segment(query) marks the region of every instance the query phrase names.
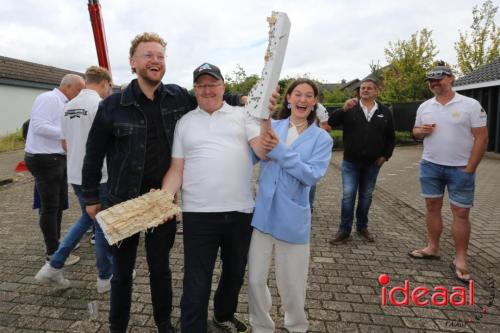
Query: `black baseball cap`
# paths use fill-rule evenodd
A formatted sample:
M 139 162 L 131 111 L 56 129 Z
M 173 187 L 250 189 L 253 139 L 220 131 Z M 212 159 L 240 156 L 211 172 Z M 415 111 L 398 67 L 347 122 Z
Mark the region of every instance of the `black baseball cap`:
M 193 82 L 197 82 L 196 81 L 200 75 L 206 74 L 210 75 L 215 78 L 219 80 L 224 80 L 220 70 L 217 66 L 207 63 L 203 63 L 203 64 L 196 68 L 193 73 Z

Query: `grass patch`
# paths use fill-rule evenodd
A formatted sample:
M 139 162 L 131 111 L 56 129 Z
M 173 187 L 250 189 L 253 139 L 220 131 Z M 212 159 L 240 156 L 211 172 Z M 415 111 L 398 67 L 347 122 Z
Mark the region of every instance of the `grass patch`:
M 396 136 L 396 145 L 412 145 L 417 144 L 417 143 L 413 137 L 411 132 L 409 131 L 397 131 L 395 132 Z
M 334 141 L 334 149 L 339 148 L 343 148 L 343 131 L 341 130 L 332 130 L 330 133 L 330 135 Z
M 22 136 L 22 130 L 20 129 L 15 132 L 2 136 L 0 136 L 0 152 L 4 152 L 16 150 L 24 148 L 25 144 L 25 142 Z

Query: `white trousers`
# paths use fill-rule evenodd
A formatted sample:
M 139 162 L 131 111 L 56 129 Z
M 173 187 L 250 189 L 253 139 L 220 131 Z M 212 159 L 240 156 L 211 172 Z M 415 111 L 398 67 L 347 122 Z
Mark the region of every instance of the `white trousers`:
M 275 254 L 275 271 L 276 281 L 284 313 L 284 326 L 291 332 L 306 332 L 308 328 L 308 322 L 304 308 L 306 295 L 310 248 L 309 244 L 293 244 L 278 240 L 271 236 L 254 229 L 249 250 L 248 269 L 248 282 L 249 320 L 253 333 L 271 333 L 275 331 L 275 325 L 269 313 L 272 305 L 272 298 L 267 283 L 273 250 Z

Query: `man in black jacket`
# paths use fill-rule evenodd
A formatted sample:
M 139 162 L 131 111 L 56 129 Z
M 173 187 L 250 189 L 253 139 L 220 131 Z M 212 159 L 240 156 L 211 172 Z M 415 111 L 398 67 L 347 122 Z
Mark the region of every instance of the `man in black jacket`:
M 330 126 L 343 125 L 344 159 L 342 163 L 342 172 L 343 194 L 341 210 L 341 221 L 338 232 L 329 243 L 333 245 L 343 244 L 349 239 L 353 221 L 356 196 L 359 191 L 356 212 L 356 225 L 358 234 L 368 242 L 374 242 L 374 237 L 368 230 L 368 213 L 372 199 L 372 195 L 380 168 L 391 156 L 395 145 L 395 135 L 392 115 L 387 107 L 376 101 L 379 91 L 376 79 L 369 77 L 362 81 L 360 89 L 360 101 L 351 109 L 344 108 L 333 113 L 330 117 L 328 122 Z
M 138 75 L 122 92 L 111 95 L 101 103 L 90 131 L 87 142 L 82 177 L 82 188 L 87 212 L 93 219 L 101 208 L 99 200 L 98 189 L 104 157 L 106 157 L 109 177 L 107 183 L 109 204 L 114 205 L 161 187 L 162 178 L 170 166 L 174 130 L 176 123 L 183 115 L 197 106 L 196 99 L 185 89 L 173 84 L 164 85 L 161 81 L 165 72 L 165 41 L 155 33 L 144 33 L 135 37 L 129 52 L 131 70 Z M 174 219 L 145 232 L 145 243 L 149 274 L 154 319 L 159 333 L 175 332 L 170 319 L 172 308 L 172 286 L 169 253 L 173 245 L 176 231 L 176 223 Z M 111 333 L 126 332 L 130 315 L 133 273 L 139 240 L 139 232 L 121 241 L 118 246 L 112 246 L 113 264 L 109 320 Z M 239 105 L 239 96 L 232 96 L 224 99 L 231 105 Z

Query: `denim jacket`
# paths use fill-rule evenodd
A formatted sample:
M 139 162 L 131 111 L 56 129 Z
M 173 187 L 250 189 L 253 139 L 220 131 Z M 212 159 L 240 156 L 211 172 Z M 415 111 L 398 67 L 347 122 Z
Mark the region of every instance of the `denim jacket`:
M 114 94 L 102 101 L 100 105 L 88 137 L 82 173 L 82 187 L 84 199 L 87 205 L 99 203 L 98 187 L 101 176 L 101 169 L 104 158 L 106 157 L 108 172 L 108 199 L 112 205 L 138 196 L 140 192 L 145 162 L 145 148 L 147 137 L 147 127 L 146 118 L 137 101 L 131 83 L 123 92 Z M 197 107 L 196 99 L 186 89 L 174 84 L 160 85 L 158 89 L 160 96 L 160 109 L 168 145 L 172 146 L 175 126 L 178 120 L 189 111 Z M 239 105 L 239 95 L 224 97 L 230 105 Z M 166 156 L 167 169 L 170 164 L 171 156 Z

